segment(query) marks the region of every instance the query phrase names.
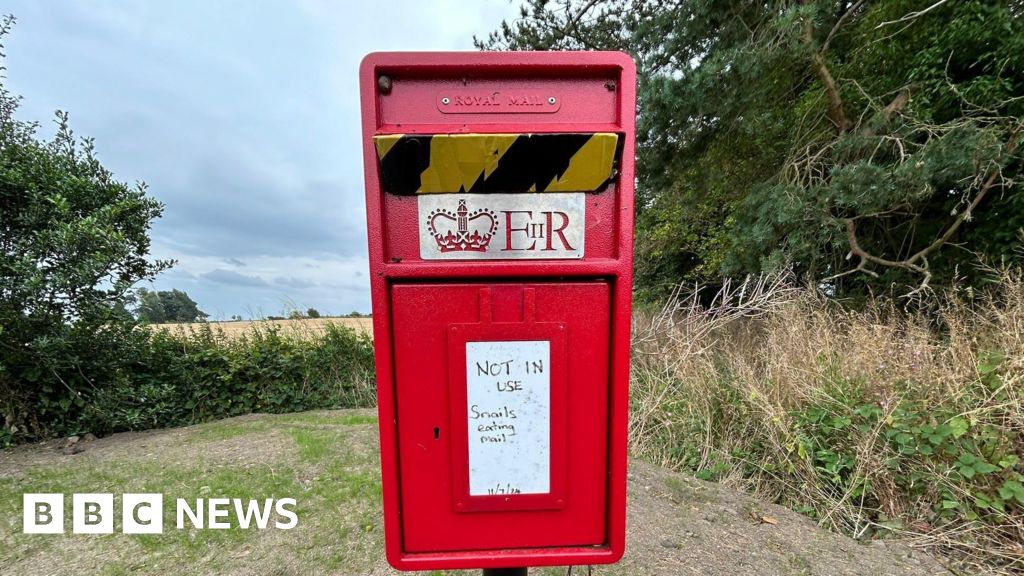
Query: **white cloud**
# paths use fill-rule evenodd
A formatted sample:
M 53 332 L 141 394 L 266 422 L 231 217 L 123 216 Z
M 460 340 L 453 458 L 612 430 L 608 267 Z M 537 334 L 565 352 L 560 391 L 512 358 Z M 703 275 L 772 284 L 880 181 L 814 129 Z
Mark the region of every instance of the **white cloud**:
M 485 35 L 518 10 L 508 0 L 410 0 L 368 3 L 298 0 L 292 3 L 136 2 L 79 1 L 59 4 L 17 0 L 4 6 L 20 20 L 7 42 L 7 87 L 25 97 L 21 117 L 46 121 L 55 109 L 69 110 L 76 133 L 95 137 L 101 161 L 123 181 L 145 180 L 167 210 L 152 232 L 154 257 L 178 259 L 179 265 L 156 280 L 155 287 L 184 289 L 215 317 L 254 313 L 277 314 L 287 307 L 316 307 L 322 312 L 369 311 L 357 71 L 365 53 L 387 50 L 472 50 L 472 35 Z

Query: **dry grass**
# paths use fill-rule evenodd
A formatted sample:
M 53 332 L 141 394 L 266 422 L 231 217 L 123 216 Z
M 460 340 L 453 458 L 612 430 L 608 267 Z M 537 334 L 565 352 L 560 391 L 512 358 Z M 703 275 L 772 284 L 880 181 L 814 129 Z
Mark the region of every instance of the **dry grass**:
M 207 326 L 223 332 L 224 336 L 235 337 L 262 328 L 273 326 L 286 332 L 298 335 L 319 335 L 323 333 L 327 324 L 335 324 L 343 326 L 372 335 L 372 318 L 305 318 L 299 319 L 241 321 L 206 322 L 198 323 L 168 323 L 151 325 L 155 329 L 166 329 L 172 331 L 188 332 Z
M 927 314 L 876 303 L 856 312 L 840 307 L 813 291 L 791 285 L 785 277 L 725 286 L 710 306 L 702 306 L 695 295 L 679 293 L 661 310 L 636 316 L 631 441 L 633 451 L 667 467 L 693 470 L 698 476 L 739 486 L 809 514 L 824 526 L 862 538 L 900 535 L 946 555 L 953 564 L 969 572 L 1024 574 L 1024 502 L 1012 497 L 1013 483 L 1021 481 L 1024 432 L 1024 281 L 1018 274 L 1004 274 L 998 288 L 983 296 L 954 295 L 934 304 Z M 989 461 L 977 472 L 959 457 Z

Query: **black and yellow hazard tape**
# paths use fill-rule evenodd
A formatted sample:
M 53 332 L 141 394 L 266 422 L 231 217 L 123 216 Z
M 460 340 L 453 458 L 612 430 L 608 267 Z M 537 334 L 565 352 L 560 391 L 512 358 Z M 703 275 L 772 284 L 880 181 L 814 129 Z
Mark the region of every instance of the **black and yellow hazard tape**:
M 617 133 L 556 133 L 552 134 L 473 134 L 387 135 L 374 137 L 384 189 L 393 194 L 458 193 L 575 192 L 599 191 L 613 178 L 615 162 L 620 152 L 620 139 Z

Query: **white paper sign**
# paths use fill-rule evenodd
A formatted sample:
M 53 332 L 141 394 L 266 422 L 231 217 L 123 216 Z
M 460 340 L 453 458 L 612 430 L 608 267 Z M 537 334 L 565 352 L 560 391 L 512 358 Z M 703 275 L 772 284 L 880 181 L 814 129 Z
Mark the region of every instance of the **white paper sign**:
M 469 492 L 470 496 L 518 494 L 544 494 L 550 491 L 550 341 L 519 341 L 515 342 L 470 342 L 466 343 L 469 464 Z
M 417 196 L 418 205 L 420 256 L 424 260 L 457 259 L 495 260 L 500 259 L 578 259 L 584 257 L 585 206 L 586 193 L 525 193 L 521 194 L 421 194 Z

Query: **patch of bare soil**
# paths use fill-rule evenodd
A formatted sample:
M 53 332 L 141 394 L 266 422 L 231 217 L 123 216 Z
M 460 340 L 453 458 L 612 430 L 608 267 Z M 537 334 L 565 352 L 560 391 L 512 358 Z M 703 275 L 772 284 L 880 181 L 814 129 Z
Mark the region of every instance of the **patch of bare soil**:
M 768 504 L 724 486 L 702 481 L 634 460 L 630 465 L 627 552 L 622 562 L 625 573 L 637 574 L 720 575 L 926 575 L 949 574 L 932 556 L 892 541 L 879 541 L 863 544 L 845 536 L 823 530 L 807 518 L 784 507 Z

